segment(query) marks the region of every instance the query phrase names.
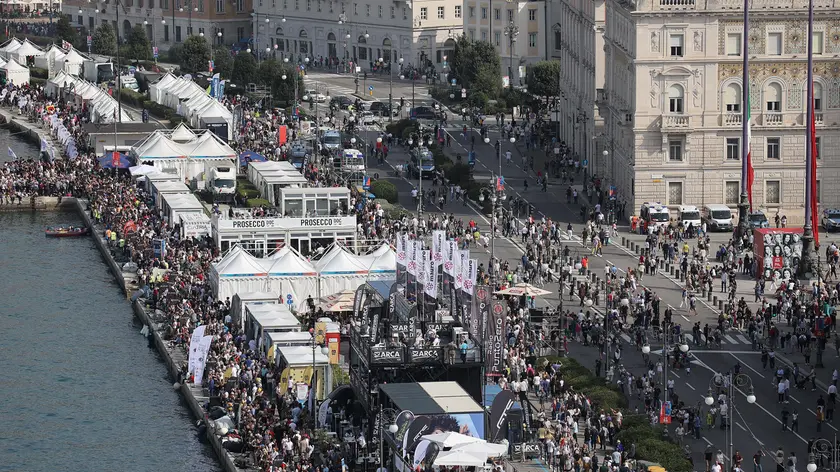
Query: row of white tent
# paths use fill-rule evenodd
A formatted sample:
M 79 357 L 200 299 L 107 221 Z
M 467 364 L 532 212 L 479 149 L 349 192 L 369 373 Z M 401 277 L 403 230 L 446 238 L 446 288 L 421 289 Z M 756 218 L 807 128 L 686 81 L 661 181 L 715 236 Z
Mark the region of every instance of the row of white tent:
M 48 71 L 51 78 L 58 73 L 64 71 L 72 75 L 81 76 L 81 69 L 84 61 L 91 59 L 71 46 L 67 51 L 56 45 L 51 45 L 43 54 L 34 58 L 34 66 Z
M 288 245 L 283 247 L 267 258 L 257 258 L 238 245 L 234 246 L 222 260 L 212 266 L 210 282 L 220 301 L 239 293 L 264 291 L 290 294 L 298 304 L 309 296 L 317 298 L 347 290 L 354 290 L 366 282 L 378 280 L 393 280 L 396 276 L 396 254 L 387 243 L 367 255 L 355 255 L 339 244 L 334 244 L 318 261 L 309 261 Z
M 18 85 L 28 84 L 30 79 L 30 72 L 28 68 L 20 63 L 16 59 L 12 58 L 7 61 L 0 57 L 0 74 L 4 75 L 7 81 L 13 84 Z
M 76 101 L 80 103 L 86 103 L 91 113 L 91 121 L 97 123 L 113 123 L 119 108 L 117 100 L 97 85 L 63 71 L 61 71 L 52 78 L 48 79 L 45 85 L 45 93 L 50 96 L 57 96 L 67 89 L 74 96 Z M 134 121 L 124 106 L 121 113 L 122 122 L 129 122 Z
M 8 61 L 13 59 L 22 64 L 26 64 L 27 57 L 36 57 L 46 55 L 44 50 L 27 39 L 21 41 L 16 38 L 12 38 L 0 47 L 0 55 L 4 60 Z
M 157 130 L 133 146 L 131 152 L 138 162 L 150 161 L 152 165 L 162 172 L 176 173 L 182 181 L 195 179 L 204 180 L 201 176 L 214 167 L 225 166 L 231 167 L 236 165 L 237 153 L 212 131 L 191 129 L 186 124 L 182 123 L 172 130 Z
M 188 76 L 180 77 L 168 73 L 149 87 L 150 99 L 155 102 L 173 109 L 186 118 L 192 127 L 201 127 L 201 120 L 209 118 L 222 119 L 228 123 L 229 134 L 228 139 L 232 139 L 233 127 L 233 113 L 217 100 L 210 97 L 206 90 L 197 84 Z

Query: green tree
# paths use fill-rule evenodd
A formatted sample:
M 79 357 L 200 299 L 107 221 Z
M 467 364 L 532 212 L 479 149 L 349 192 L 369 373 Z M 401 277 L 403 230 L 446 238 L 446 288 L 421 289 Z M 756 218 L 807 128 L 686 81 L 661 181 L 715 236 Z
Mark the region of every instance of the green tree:
M 236 56 L 233 62 L 233 70 L 231 80 L 239 87 L 243 87 L 250 83 L 257 83 L 259 80 L 257 76 L 257 66 L 255 57 L 251 54 L 240 51 Z
M 62 15 L 58 21 L 56 27 L 56 39 L 66 41 L 74 45 L 78 43 L 79 38 L 76 29 L 71 24 L 67 15 Z
M 111 56 L 116 54 L 117 50 L 117 41 L 115 32 L 108 22 L 103 22 L 95 31 L 92 37 L 92 51 L 97 54 L 107 55 Z
M 143 25 L 138 24 L 133 27 L 127 39 L 127 53 L 130 58 L 139 61 L 148 60 L 152 57 L 151 44 L 147 36 Z
M 294 103 L 296 90 L 298 95 L 299 102 L 305 90 L 303 78 L 293 65 L 287 64 L 280 65 L 275 61 L 271 60 L 279 65 L 277 69 L 278 73 L 272 76 L 271 88 L 272 94 L 278 101 L 289 106 Z M 297 90 L 294 88 L 297 83 Z
M 545 97 L 545 103 L 548 103 L 550 97 L 556 97 L 560 95 L 560 79 L 561 65 L 559 61 L 553 60 L 548 61 L 541 61 L 528 67 L 528 72 L 526 78 L 526 82 L 529 92 L 537 96 Z
M 498 52 L 489 42 L 471 40 L 466 35 L 462 35 L 456 41 L 455 47 L 449 58 L 451 70 L 450 79 L 454 78 L 458 86 L 466 88 L 469 94 L 481 93 L 491 100 L 498 97 L 502 85 L 501 74 L 501 62 Z
M 180 62 L 181 68 L 190 73 L 204 71 L 208 71 L 209 67 L 209 62 L 211 58 L 210 49 L 206 39 L 200 36 L 192 35 L 187 38 L 180 53 Z
M 233 71 L 233 57 L 230 51 L 227 47 L 222 45 L 223 46 L 216 46 L 214 49 L 213 59 L 214 63 L 214 71 L 219 73 L 222 79 L 230 79 Z

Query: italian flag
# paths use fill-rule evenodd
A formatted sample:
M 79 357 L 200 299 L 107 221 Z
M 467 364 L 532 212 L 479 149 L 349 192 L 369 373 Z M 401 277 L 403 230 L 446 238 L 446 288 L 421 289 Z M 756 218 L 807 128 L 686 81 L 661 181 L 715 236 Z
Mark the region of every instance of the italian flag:
M 751 111 L 749 95 L 749 85 L 745 84 L 744 86 L 745 120 L 744 126 L 746 127 L 746 143 L 744 143 L 747 149 L 746 165 L 747 169 L 747 180 L 746 184 L 748 199 L 750 205 L 750 209 L 752 209 L 752 191 L 755 173 L 752 163 L 751 134 L 751 125 L 750 121 L 751 117 Z

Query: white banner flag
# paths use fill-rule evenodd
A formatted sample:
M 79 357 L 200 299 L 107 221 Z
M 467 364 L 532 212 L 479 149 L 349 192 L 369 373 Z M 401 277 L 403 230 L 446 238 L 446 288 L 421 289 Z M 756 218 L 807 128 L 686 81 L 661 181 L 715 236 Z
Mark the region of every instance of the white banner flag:
M 453 241 L 446 241 L 444 247 L 443 263 L 444 273 L 451 276 L 454 275 L 454 268 L 456 263 L 455 259 L 457 248 L 457 242 Z
M 418 282 L 424 284 L 424 287 L 427 283 L 427 273 L 426 269 L 430 258 L 430 251 L 426 250 L 421 250 L 418 257 L 417 270 L 417 276 Z
M 467 265 L 468 269 L 468 273 L 465 277 L 464 284 L 464 291 L 470 295 L 474 295 L 474 288 L 476 284 L 477 278 L 477 271 L 478 261 L 475 259 L 469 259 Z
M 453 270 L 455 278 L 455 289 L 463 289 L 463 283 L 465 279 L 465 273 L 467 273 L 467 268 L 469 257 L 469 250 L 460 250 L 456 251 L 455 266 Z
M 431 271 L 430 284 L 429 283 L 430 290 L 426 292 L 429 296 L 436 299 L 438 295 L 438 284 L 439 266 L 432 260 L 431 267 Z
M 202 385 L 203 377 L 209 351 L 211 347 L 213 336 L 203 336 L 199 342 L 199 352 L 200 356 L 196 362 L 196 369 L 194 373 L 194 383 L 197 385 Z
M 206 325 L 201 325 L 193 331 L 190 341 L 188 363 L 188 374 L 196 371 L 196 362 L 199 356 L 200 341 L 204 335 L 206 329 Z
M 432 238 L 432 259 L 435 264 L 439 265 L 443 263 L 443 254 L 446 235 L 445 231 L 441 230 L 434 230 Z
M 428 295 L 434 297 L 436 294 L 436 290 L 434 290 L 435 284 L 433 280 L 434 274 L 432 268 L 435 265 L 432 259 L 432 255 L 431 251 L 424 251 L 424 292 Z
M 417 274 L 417 261 L 416 257 L 418 254 L 416 248 L 419 244 L 419 241 L 413 240 L 408 240 L 406 245 L 407 259 L 407 272 L 415 277 Z
M 406 265 L 406 249 L 405 247 L 406 237 L 405 233 L 399 233 L 396 238 L 396 250 L 397 264 L 403 267 L 407 266 Z

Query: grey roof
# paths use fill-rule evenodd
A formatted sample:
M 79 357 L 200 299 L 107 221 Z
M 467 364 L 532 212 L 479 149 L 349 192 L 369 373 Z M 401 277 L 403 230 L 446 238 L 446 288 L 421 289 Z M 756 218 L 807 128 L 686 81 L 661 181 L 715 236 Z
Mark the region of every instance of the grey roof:
M 427 415 L 484 412 L 481 408 L 463 388 L 454 381 L 432 382 L 383 384 L 378 387 L 386 394 L 398 409 L 411 411 L 416 415 Z
M 122 123 L 117 123 L 117 133 L 150 133 L 157 129 L 165 128 L 164 126 L 153 122 L 146 123 L 138 122 L 126 122 Z M 101 133 L 114 133 L 114 124 L 105 124 L 89 123 L 84 125 L 84 129 L 88 134 Z

